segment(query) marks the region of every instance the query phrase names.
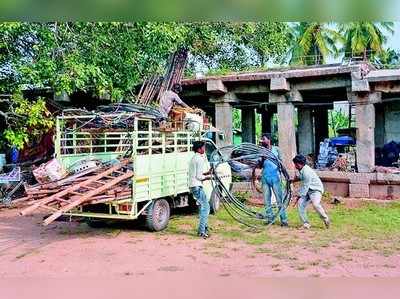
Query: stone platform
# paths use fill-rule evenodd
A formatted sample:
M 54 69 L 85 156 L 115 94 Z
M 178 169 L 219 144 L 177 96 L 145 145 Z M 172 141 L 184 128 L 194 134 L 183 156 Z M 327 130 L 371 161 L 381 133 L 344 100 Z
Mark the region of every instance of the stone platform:
M 372 173 L 351 173 L 332 171 L 316 171 L 324 184 L 325 190 L 334 196 L 358 198 L 368 198 L 385 199 L 389 200 L 394 199 L 400 199 L 400 174 Z M 251 191 L 251 184 L 247 182 L 239 182 L 233 184 L 233 191 Z

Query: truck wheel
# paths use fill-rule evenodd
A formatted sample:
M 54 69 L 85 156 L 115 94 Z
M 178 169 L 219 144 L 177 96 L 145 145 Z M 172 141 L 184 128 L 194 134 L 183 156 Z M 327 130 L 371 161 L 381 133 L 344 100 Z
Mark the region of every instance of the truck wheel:
M 149 206 L 147 211 L 146 220 L 146 225 L 150 231 L 160 231 L 166 228 L 168 224 L 170 216 L 170 207 L 168 202 L 164 199 L 157 199 L 159 200 L 154 200 Z
M 215 187 L 212 192 L 211 194 L 210 203 L 210 212 L 211 214 L 215 214 L 219 209 L 221 204 L 220 192 L 217 192 L 219 191 L 215 189 L 219 187 Z

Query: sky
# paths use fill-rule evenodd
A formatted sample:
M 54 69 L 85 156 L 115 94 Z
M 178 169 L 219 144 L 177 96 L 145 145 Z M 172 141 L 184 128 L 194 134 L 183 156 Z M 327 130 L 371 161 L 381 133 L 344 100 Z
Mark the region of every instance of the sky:
M 400 50 L 400 22 L 393 22 L 395 23 L 394 28 L 394 32 L 393 36 L 389 37 L 388 36 L 388 41 L 387 46 L 396 50 Z M 399 2 L 400 4 L 400 1 Z

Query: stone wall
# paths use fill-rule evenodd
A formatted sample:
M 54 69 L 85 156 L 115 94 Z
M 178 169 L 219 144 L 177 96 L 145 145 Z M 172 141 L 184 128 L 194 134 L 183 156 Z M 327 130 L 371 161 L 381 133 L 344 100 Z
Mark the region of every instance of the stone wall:
M 317 171 L 317 173 L 323 182 L 326 191 L 330 193 L 333 196 L 360 198 L 393 199 L 400 199 L 400 174 L 368 173 L 352 173 L 329 171 Z M 246 191 L 251 192 L 252 190 L 251 184 L 247 182 L 233 183 L 232 191 Z M 294 172 L 290 170 L 290 175 L 293 176 Z

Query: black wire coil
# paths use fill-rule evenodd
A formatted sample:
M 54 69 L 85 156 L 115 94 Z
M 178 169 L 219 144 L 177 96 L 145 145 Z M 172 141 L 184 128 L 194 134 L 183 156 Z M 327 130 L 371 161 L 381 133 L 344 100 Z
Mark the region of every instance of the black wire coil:
M 230 216 L 240 223 L 252 228 L 259 228 L 260 224 L 265 224 L 265 218 L 262 214 L 238 200 L 226 187 L 223 183 L 217 172 L 218 166 L 223 163 L 228 163 L 232 166 L 233 162 L 239 163 L 244 166 L 242 171 L 246 171 L 251 174 L 251 178 L 254 183 L 255 169 L 259 167 L 263 161 L 268 160 L 274 163 L 278 168 L 281 178 L 281 182 L 284 186 L 282 205 L 277 207 L 273 215 L 273 220 L 267 224 L 274 223 L 282 209 L 286 209 L 290 202 L 292 195 L 290 177 L 286 169 L 282 163 L 269 149 L 250 143 L 241 143 L 243 144 L 223 147 L 214 151 L 210 157 L 210 162 L 212 169 L 212 180 L 214 189 L 221 201 L 222 205 Z

